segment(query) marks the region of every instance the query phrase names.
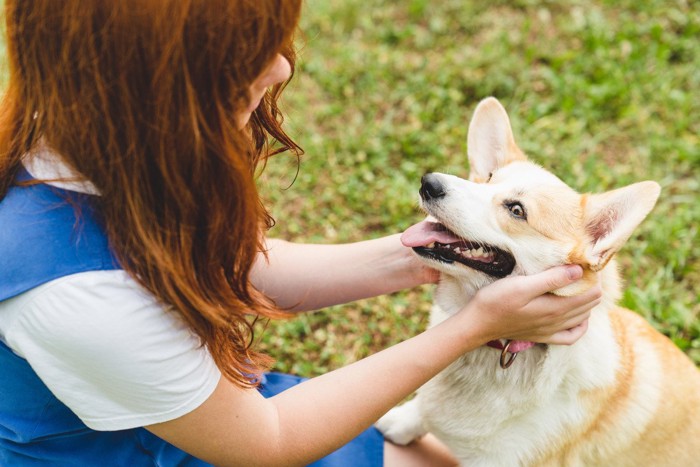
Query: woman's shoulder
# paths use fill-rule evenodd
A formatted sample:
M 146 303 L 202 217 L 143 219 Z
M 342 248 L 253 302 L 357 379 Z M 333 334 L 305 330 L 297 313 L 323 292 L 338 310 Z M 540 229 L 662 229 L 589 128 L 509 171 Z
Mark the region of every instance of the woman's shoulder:
M 50 281 L 86 271 L 119 270 L 119 264 L 109 246 L 109 242 L 95 213 L 94 196 L 82 192 L 67 190 L 55 183 L 37 183 L 34 175 L 22 165 L 17 176 L 17 184 L 13 185 L 0 201 L 0 256 L 0 301 L 14 297 Z M 55 176 L 61 176 L 62 172 L 58 171 Z

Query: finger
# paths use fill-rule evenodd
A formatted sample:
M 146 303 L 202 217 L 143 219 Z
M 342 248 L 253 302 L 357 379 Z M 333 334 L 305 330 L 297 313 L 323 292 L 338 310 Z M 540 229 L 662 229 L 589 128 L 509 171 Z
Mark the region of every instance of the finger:
M 582 277 L 583 271 L 581 267 L 577 265 L 567 265 L 551 268 L 540 273 L 528 276 L 520 276 L 521 280 L 521 284 L 528 294 L 535 297 L 554 290 L 561 288 L 578 280 Z
M 587 304 L 597 302 L 599 303 L 602 296 L 602 291 L 600 285 L 595 285 L 595 286 L 578 295 L 567 297 L 571 299 L 571 303 L 575 306 L 583 306 Z
M 434 284 L 438 283 L 440 278 L 440 273 L 438 270 L 430 268 L 431 267 L 424 266 L 423 273 L 423 274 L 425 278 L 425 283 Z
M 590 311 L 601 303 L 602 299 L 599 297 L 591 301 L 587 301 L 578 307 L 572 308 L 564 314 L 564 319 L 574 318 L 581 315 L 585 313 L 586 314 L 590 313 Z
M 589 309 L 584 309 L 579 311 L 575 314 L 563 321 L 561 328 L 568 330 L 572 329 L 576 327 L 589 319 L 591 312 Z
M 558 332 L 553 335 L 548 339 L 547 338 L 547 343 L 551 344 L 560 345 L 571 345 L 578 341 L 586 332 L 588 328 L 588 321 L 587 319 L 581 323 L 573 328 Z
M 543 295 L 531 301 L 529 305 L 545 313 L 562 316 L 565 319 L 591 309 L 601 303 L 601 293 L 599 288 L 596 286 L 580 295 L 565 297 L 548 294 Z
M 585 329 L 580 331 L 579 327 L 583 324 L 587 322 L 590 316 L 590 310 L 585 310 L 581 311 L 578 311 L 577 314 L 567 318 L 559 320 L 555 323 L 551 323 L 548 327 L 542 329 L 542 337 L 538 340 L 534 340 L 537 342 L 548 343 L 561 343 L 562 340 L 569 338 L 579 332 L 585 332 Z M 556 338 L 556 342 L 551 340 Z

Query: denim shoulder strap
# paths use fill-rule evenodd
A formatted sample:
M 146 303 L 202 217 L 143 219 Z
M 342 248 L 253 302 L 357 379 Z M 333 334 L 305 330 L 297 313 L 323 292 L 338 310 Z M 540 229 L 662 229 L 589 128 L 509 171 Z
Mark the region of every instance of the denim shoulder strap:
M 86 271 L 120 269 L 109 246 L 107 239 L 95 218 L 92 206 L 92 196 L 53 187 L 43 184 L 35 184 L 27 186 L 14 185 L 0 202 L 0 301 L 10 298 L 44 283 L 60 277 Z M 32 180 L 27 171 L 22 168 L 17 181 Z

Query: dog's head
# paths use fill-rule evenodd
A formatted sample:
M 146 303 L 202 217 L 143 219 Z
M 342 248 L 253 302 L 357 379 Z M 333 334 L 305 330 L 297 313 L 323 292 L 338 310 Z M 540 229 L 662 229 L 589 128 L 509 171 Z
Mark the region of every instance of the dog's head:
M 601 194 L 579 194 L 554 175 L 528 160 L 515 143 L 507 113 L 495 98 L 487 98 L 477 106 L 468 131 L 468 153 L 471 171 L 469 180 L 434 172 L 423 177 L 420 191 L 421 205 L 432 218 L 411 227 L 401 236 L 405 245 L 413 248 L 419 256 L 444 274 L 460 277 L 480 286 L 497 279 L 514 274 L 521 275 L 533 274 L 557 265 L 578 264 L 584 268 L 583 280 L 556 292 L 563 295 L 579 293 L 595 283 L 597 272 L 602 270 L 656 203 L 660 190 L 658 183 L 648 181 L 634 184 Z

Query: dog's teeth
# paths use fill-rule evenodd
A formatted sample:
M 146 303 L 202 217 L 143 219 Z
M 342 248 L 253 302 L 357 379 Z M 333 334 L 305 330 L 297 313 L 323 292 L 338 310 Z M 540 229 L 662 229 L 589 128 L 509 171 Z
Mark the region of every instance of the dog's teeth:
M 435 247 L 435 242 L 431 242 L 431 243 L 427 245 L 427 248 L 431 248 L 431 249 Z
M 461 253 L 461 249 L 458 247 L 457 246 L 454 250 L 455 253 L 459 254 Z
M 482 247 L 480 247 L 477 251 L 476 249 L 475 255 L 478 257 L 482 257 L 484 256 L 484 252 Z

